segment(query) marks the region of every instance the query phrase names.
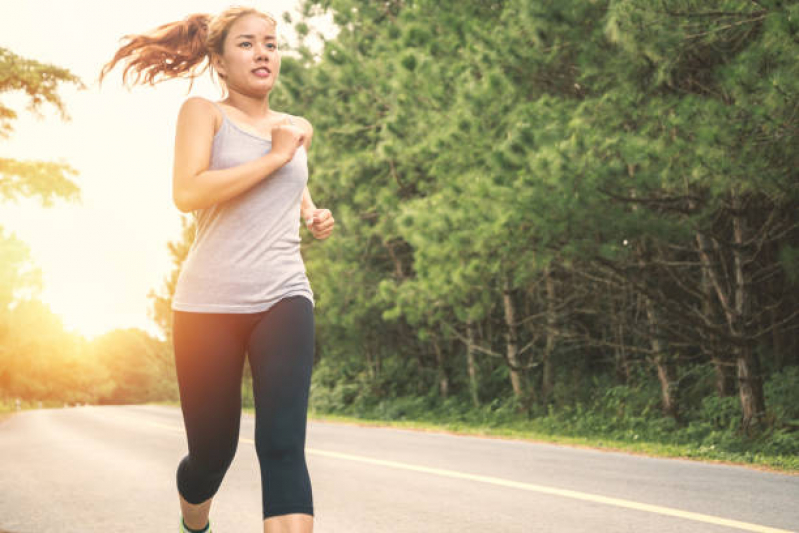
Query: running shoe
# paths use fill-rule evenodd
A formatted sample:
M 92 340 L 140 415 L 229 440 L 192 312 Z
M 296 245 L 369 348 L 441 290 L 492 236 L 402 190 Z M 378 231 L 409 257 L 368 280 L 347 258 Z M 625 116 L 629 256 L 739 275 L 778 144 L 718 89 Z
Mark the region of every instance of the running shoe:
M 184 524 L 182 516 L 180 518 L 180 526 L 179 533 L 189 533 L 189 532 L 184 526 Z M 209 520 L 209 524 L 207 533 L 212 533 L 212 528 L 210 522 L 210 518 Z

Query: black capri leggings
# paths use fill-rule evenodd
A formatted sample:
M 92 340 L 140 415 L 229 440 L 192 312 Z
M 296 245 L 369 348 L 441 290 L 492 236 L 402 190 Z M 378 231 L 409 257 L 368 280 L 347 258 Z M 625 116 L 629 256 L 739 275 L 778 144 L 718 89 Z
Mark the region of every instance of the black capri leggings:
M 255 406 L 255 446 L 260 466 L 263 518 L 290 513 L 313 514 L 312 490 L 304 454 L 308 399 L 314 351 L 314 318 L 312 303 L 304 296 L 291 296 L 281 300 L 266 311 L 248 314 L 173 312 L 173 342 L 181 404 L 187 436 L 189 453 L 181 460 L 177 469 L 178 492 L 191 504 L 200 504 L 216 494 L 236 452 L 239 436 L 241 412 L 241 387 L 244 357 L 247 352 L 252 375 Z

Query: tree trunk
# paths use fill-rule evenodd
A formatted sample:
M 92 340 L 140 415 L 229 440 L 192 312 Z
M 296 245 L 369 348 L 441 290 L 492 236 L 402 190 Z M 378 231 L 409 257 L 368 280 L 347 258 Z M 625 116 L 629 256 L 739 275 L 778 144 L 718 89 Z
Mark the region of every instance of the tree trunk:
M 552 355 L 554 351 L 556 339 L 555 292 L 555 284 L 551 271 L 551 267 L 549 264 L 544 271 L 546 291 L 546 320 L 547 324 L 546 341 L 543 356 L 542 402 L 545 412 L 548 412 L 548 406 L 551 400 L 551 395 L 554 387 L 554 383 L 552 361 Z
M 679 382 L 677 378 L 677 371 L 676 362 L 673 355 L 668 352 L 668 348 L 661 333 L 660 318 L 658 311 L 651 299 L 645 293 L 642 297 L 650 332 L 650 345 L 654 354 L 653 361 L 656 367 L 661 389 L 661 399 L 663 415 L 673 418 L 676 422 L 680 422 L 679 396 Z M 640 270 L 644 271 L 646 264 L 644 244 L 639 244 L 636 248 Z
M 622 289 L 621 299 L 618 310 L 615 303 L 611 297 L 611 305 L 610 307 L 612 315 L 611 327 L 615 336 L 614 341 L 615 346 L 614 351 L 614 362 L 616 379 L 618 383 L 627 385 L 631 380 L 631 369 L 624 336 L 625 334 L 625 313 L 627 298 L 627 289 Z
M 737 355 L 737 367 L 740 396 L 743 413 L 742 429 L 748 433 L 752 430 L 759 430 L 764 423 L 765 411 L 765 403 L 759 357 L 749 344 L 739 348 Z
M 376 376 L 375 368 L 372 356 L 371 349 L 371 343 L 367 340 L 365 348 L 365 353 L 367 368 L 368 375 L 370 379 L 374 379 Z
M 656 367 L 659 381 L 661 386 L 662 410 L 664 415 L 680 421 L 679 396 L 679 382 L 677 378 L 677 369 L 676 362 L 671 355 L 667 353 L 665 343 L 660 335 L 659 318 L 655 306 L 649 298 L 644 297 L 645 308 L 651 331 L 650 336 L 652 349 L 654 353 L 654 363 Z
M 765 402 L 759 356 L 752 348 L 746 331 L 751 303 L 748 284 L 743 267 L 743 248 L 745 227 L 742 212 L 742 204 L 740 194 L 736 192 L 733 195 L 732 217 L 733 227 L 733 255 L 735 290 L 735 304 L 733 318 L 731 325 L 732 334 L 743 340 L 742 345 L 737 347 L 737 366 L 740 396 L 743 414 L 742 429 L 747 432 L 752 428 L 756 428 L 762 425 L 765 414 Z
M 510 379 L 514 395 L 518 400 L 523 400 L 524 390 L 522 373 L 518 369 L 520 365 L 518 354 L 519 349 L 518 344 L 518 337 L 515 318 L 515 308 L 512 298 L 509 280 L 506 275 L 503 281 L 503 297 L 506 327 L 506 342 L 507 358 L 510 365 Z
M 435 350 L 440 396 L 447 399 L 449 390 L 449 379 L 446 370 L 443 353 L 439 344 L 438 339 L 434 339 L 433 342 L 434 352 Z
M 709 356 L 714 367 L 716 392 L 719 397 L 729 397 L 734 395 L 736 391 L 735 374 L 735 363 L 721 347 L 716 335 L 709 333 L 703 338 L 702 351 Z M 707 255 L 703 255 L 699 257 L 702 265 L 701 272 L 702 305 L 703 315 L 713 323 L 717 323 L 716 307 L 713 303 L 712 292 L 712 284 L 709 270 L 710 266 L 706 262 Z
M 676 362 L 672 354 L 668 353 L 666 343 L 661 333 L 660 318 L 653 302 L 647 295 L 641 294 L 650 330 L 650 345 L 654 354 L 653 361 L 656 367 L 661 389 L 661 395 L 662 411 L 665 416 L 672 417 L 675 421 L 680 422 L 679 396 L 679 383 L 677 379 L 677 373 Z M 643 273 L 647 264 L 645 243 L 638 243 L 635 248 L 639 265 Z M 634 165 L 628 165 L 628 172 L 631 178 L 634 174 Z M 636 190 L 631 190 L 631 196 L 636 197 Z M 637 206 L 633 205 L 633 210 L 637 210 Z
M 466 348 L 467 368 L 469 379 L 469 386 L 474 407 L 480 407 L 477 375 L 476 371 L 474 343 L 475 331 L 470 319 L 467 323 L 467 344 Z
M 751 339 L 746 330 L 750 317 L 751 294 L 744 269 L 744 259 L 745 227 L 743 217 L 743 207 L 740 193 L 736 191 L 732 195 L 731 215 L 733 228 L 733 242 L 731 249 L 733 259 L 730 279 L 722 279 L 720 270 L 715 268 L 710 258 L 710 253 L 715 249 L 720 262 L 724 260 L 714 240 L 712 249 L 710 240 L 703 232 L 698 232 L 696 237 L 700 258 L 718 298 L 725 316 L 729 332 L 734 341 L 729 345 L 737 371 L 738 389 L 742 410 L 742 430 L 747 431 L 761 425 L 765 412 L 765 402 L 759 356 L 752 348 Z
M 775 369 L 780 370 L 786 366 L 786 360 L 787 352 L 784 345 L 783 339 L 784 335 L 781 327 L 777 323 L 780 319 L 779 309 L 776 307 L 771 310 L 770 315 L 772 334 L 771 336 L 775 363 Z M 773 292 L 778 293 L 779 289 L 777 289 Z

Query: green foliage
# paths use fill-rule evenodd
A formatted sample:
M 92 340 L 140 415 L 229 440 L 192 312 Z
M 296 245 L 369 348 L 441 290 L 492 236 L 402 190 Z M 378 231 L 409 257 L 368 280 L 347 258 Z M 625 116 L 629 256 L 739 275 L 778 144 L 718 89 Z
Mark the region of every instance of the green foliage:
M 33 297 L 39 294 L 43 285 L 41 270 L 31 262 L 29 247 L 14 234 L 7 234 L 5 229 L 0 226 L 0 256 L 3 260 L 0 264 L 0 313 L 6 312 L 13 303 L 22 296 Z
M 64 104 L 58 91 L 62 84 L 74 84 L 83 89 L 82 81 L 67 70 L 56 66 L 44 64 L 17 56 L 7 49 L 0 47 L 0 93 L 23 91 L 29 99 L 28 110 L 38 114 L 44 103 L 48 103 L 56 108 L 64 121 L 69 119 Z M 30 161 L 19 161 L 14 159 L 0 158 L 0 201 L 7 200 L 15 201 L 20 197 L 38 197 L 46 208 L 51 206 L 54 198 L 60 197 L 72 201 L 79 200 L 80 191 L 76 184 L 69 179 L 67 175 L 76 175 L 77 171 L 65 163 Z M 7 137 L 12 130 L 11 122 L 18 117 L 16 112 L 0 103 L 0 137 Z
M 0 366 L 0 400 L 13 398 L 50 406 L 54 404 L 94 401 L 107 390 L 107 369 L 99 366 L 85 355 L 86 345 L 83 339 L 65 331 L 61 319 L 38 299 L 42 288 L 41 270 L 31 261 L 28 247 L 13 234 L 8 234 L 0 226 Z M 45 208 L 52 206 L 56 197 L 72 201 L 80 200 L 80 189 L 67 177 L 78 173 L 65 163 L 18 160 L 0 157 L 0 201 L 15 201 L 21 198 L 37 198 Z M 55 107 L 63 119 L 68 118 L 58 90 L 62 84 L 83 85 L 78 78 L 65 69 L 22 58 L 0 47 L 0 93 L 22 91 L 28 96 L 29 110 L 38 113 L 45 102 Z M 12 130 L 11 122 L 19 115 L 13 110 L 0 103 L 0 136 L 7 136 Z
M 278 90 L 269 98 L 272 107 L 307 117 L 315 128 L 309 185 L 318 206 L 332 209 L 337 227 L 331 239 L 319 242 L 302 232 L 302 253 L 316 297 L 317 359 L 310 402 L 314 410 L 393 420 L 448 420 L 456 424 L 674 446 L 693 456 L 755 460 L 762 454 L 787 454 L 796 449 L 795 373 L 797 340 L 796 258 L 799 154 L 796 103 L 799 92 L 799 12 L 793 3 L 770 1 L 621 0 L 559 1 L 308 0 L 302 5 L 303 19 L 291 20 L 304 40 L 310 35 L 308 17 L 330 10 L 341 32 L 315 57 L 301 45 L 297 54 L 284 56 Z M 744 437 L 738 427 L 745 413 L 739 395 L 715 387 L 742 358 L 744 343 L 764 360 L 766 423 L 760 436 Z M 176 267 L 154 301 L 154 315 L 169 336 L 169 298 L 192 233 L 187 225 L 182 241 L 170 244 Z M 665 393 L 674 394 L 680 418 L 662 416 Z M 522 370 L 512 370 L 505 355 L 515 348 Z M 736 292 L 738 262 L 745 282 Z M 110 389 L 107 398 L 136 392 Z M 740 293 L 744 317 L 733 311 Z M 701 258 L 699 239 L 709 243 Z
M 25 198 L 38 197 L 44 207 L 52 206 L 55 198 L 62 198 L 72 202 L 80 199 L 80 188 L 66 176 L 71 175 L 76 176 L 78 171 L 66 164 L 52 162 L 30 161 L 22 161 L 0 157 L 0 199 L 15 201 L 21 197 Z
M 519 413 L 519 401 L 511 396 L 497 398 L 477 408 L 471 407 L 466 397 L 453 397 L 437 400 L 429 395 L 399 397 L 373 402 L 357 392 L 358 384 L 337 379 L 336 369 L 322 364 L 314 370 L 312 410 L 318 415 L 354 415 L 364 419 L 386 421 L 404 420 L 422 425 L 433 424 L 489 430 L 494 429 L 524 436 L 585 439 L 589 443 L 604 442 L 646 447 L 650 443 L 674 447 L 683 456 L 747 462 L 765 462 L 791 469 L 799 467 L 796 457 L 799 452 L 799 432 L 775 425 L 770 431 L 756 439 L 750 439 L 738 433 L 737 424 L 742 412 L 735 398 L 707 399 L 703 403 L 701 416 L 684 427 L 678 427 L 672 418 L 662 417 L 648 389 L 617 386 L 609 389 L 597 399 L 587 403 L 579 402 L 557 408 L 550 407 L 549 412 L 531 420 Z M 767 382 L 767 388 L 773 396 L 780 393 L 783 387 L 795 388 L 797 373 L 795 367 Z M 790 402 L 795 394 L 792 389 L 786 397 Z M 331 401 L 334 394 L 338 394 L 337 400 Z
M 172 398 L 176 397 L 176 387 L 173 355 L 169 346 L 139 329 L 113 330 L 95 339 L 89 348 L 93 360 L 97 366 L 107 373 L 109 386 L 103 395 L 99 395 L 95 399 L 98 403 L 109 404 L 142 403 L 153 400 Z
M 309 118 L 315 127 L 310 184 L 318 203 L 332 208 L 337 220 L 336 234 L 323 244 L 304 237 L 303 257 L 318 300 L 317 331 L 325 375 L 346 377 L 316 391 L 320 406 L 364 412 L 416 390 L 434 405 L 448 405 L 445 416 L 462 417 L 440 390 L 443 375 L 452 394 L 462 399 L 476 386 L 478 400 L 524 410 L 529 419 L 554 410 L 576 430 L 644 431 L 647 423 L 661 431 L 726 432 L 735 422 L 734 399 L 714 400 L 714 368 L 709 363 L 709 338 L 720 357 L 737 352 L 725 327 L 725 294 L 705 289 L 697 246 L 698 233 L 716 243 L 709 260 L 719 267 L 719 288 L 734 285 L 732 201 L 744 203 L 745 250 L 752 324 L 763 305 L 779 309 L 787 329 L 796 325 L 786 310 L 798 302 L 775 288 L 793 277 L 797 174 L 795 95 L 799 95 L 795 9 L 784 4 L 726 0 L 708 6 L 692 0 L 525 1 L 479 2 L 416 0 L 375 4 L 364 0 L 308 0 L 305 14 L 330 10 L 341 31 L 318 58 L 287 59 L 276 104 Z M 656 340 L 676 363 L 682 422 L 661 420 L 662 387 L 652 357 L 635 355 L 651 351 Z M 508 304 L 514 312 L 522 364 L 533 364 L 521 373 L 523 393 L 535 393 L 539 403 L 507 394 L 513 373 L 502 355 L 508 351 Z M 542 355 L 550 320 L 555 323 L 550 406 L 541 405 Z M 621 349 L 634 369 L 622 387 L 608 364 Z M 479 376 L 471 378 L 465 366 L 466 332 L 472 326 Z M 760 355 L 771 337 L 752 331 Z M 544 286 L 548 276 L 554 285 L 554 302 L 548 303 Z M 768 283 L 778 260 L 783 269 Z M 690 426 L 707 416 L 706 425 Z
M 737 397 L 721 397 L 709 396 L 702 399 L 700 419 L 714 429 L 733 431 L 737 428 L 742 415 L 740 403 Z
M 45 208 L 52 206 L 55 198 L 61 198 L 71 201 L 79 200 L 80 190 L 67 176 L 78 174 L 73 168 L 63 163 L 24 161 L 0 157 L 0 201 L 15 201 L 22 197 L 37 197 Z M 79 79 L 64 69 L 22 58 L 4 48 L 0 48 L 0 92 L 24 91 L 29 98 L 29 109 L 37 113 L 44 102 L 50 103 L 60 111 L 62 118 L 67 118 L 62 101 L 58 93 L 59 84 L 68 83 L 82 85 Z M 2 286 L 0 290 L 0 323 L 8 319 L 4 314 L 15 301 L 21 298 L 29 299 L 36 296 L 41 288 L 41 275 L 38 269 L 30 264 L 28 248 L 13 235 L 7 236 L 0 226 L 0 250 L 2 254 Z M 15 111 L 0 104 L 0 137 L 5 136 L 12 130 L 11 121 L 18 117 Z
M 784 426 L 786 430 L 790 430 L 799 433 L 799 386 L 799 366 L 791 366 L 771 375 L 765 386 L 765 393 L 769 405 L 777 424 Z
M 63 119 L 68 119 L 64 104 L 58 92 L 60 84 L 73 84 L 81 88 L 85 87 L 81 80 L 66 69 L 59 67 L 20 57 L 5 48 L 0 47 L 0 92 L 23 91 L 29 99 L 28 109 L 33 112 L 38 113 L 45 102 L 55 107 Z M 0 103 L 0 136 L 6 136 L 12 130 L 11 121 L 18 117 L 16 112 Z

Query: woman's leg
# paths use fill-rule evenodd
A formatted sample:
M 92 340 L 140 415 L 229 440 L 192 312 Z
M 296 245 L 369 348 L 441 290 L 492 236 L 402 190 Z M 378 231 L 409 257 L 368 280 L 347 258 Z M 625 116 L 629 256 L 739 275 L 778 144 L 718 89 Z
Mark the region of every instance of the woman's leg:
M 245 315 L 194 313 L 173 311 L 173 342 L 181 405 L 187 437 L 189 453 L 179 463 L 176 476 L 181 508 L 186 525 L 193 529 L 202 529 L 207 523 L 212 497 L 216 494 L 237 450 L 241 412 L 241 383 L 248 326 Z
M 314 320 L 312 304 L 306 297 L 296 296 L 283 299 L 265 312 L 250 334 L 248 345 L 248 352 L 253 378 L 253 390 L 256 409 L 255 432 L 255 443 L 261 470 L 263 515 L 266 531 L 311 532 L 313 524 L 313 505 L 311 484 L 304 453 L 309 389 L 314 355 Z

